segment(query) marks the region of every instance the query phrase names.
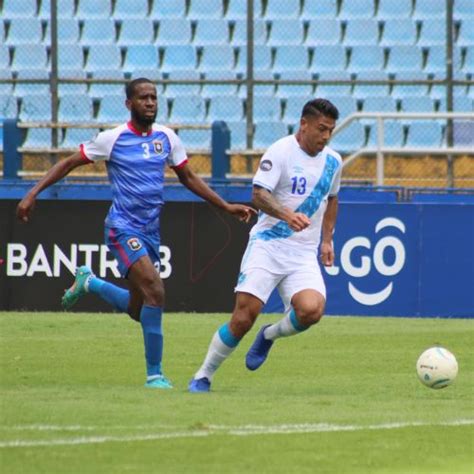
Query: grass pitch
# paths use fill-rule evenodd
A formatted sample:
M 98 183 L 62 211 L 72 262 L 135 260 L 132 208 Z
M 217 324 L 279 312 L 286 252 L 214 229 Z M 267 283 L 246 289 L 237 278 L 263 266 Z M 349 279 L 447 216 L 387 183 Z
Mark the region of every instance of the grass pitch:
M 463 320 L 327 317 L 318 326 L 298 336 L 276 341 L 268 361 L 256 373 L 245 370 L 244 356 L 263 320 L 276 321 L 280 316 L 261 316 L 255 327 L 217 374 L 210 394 L 188 394 L 186 385 L 205 355 L 210 339 L 218 326 L 228 319 L 228 315 L 167 314 L 165 318 L 165 372 L 176 387 L 169 391 L 145 389 L 141 327 L 122 315 L 104 314 L 0 313 L 1 341 L 1 387 L 0 467 L 3 473 L 316 473 L 472 473 L 474 428 L 473 397 L 474 380 L 473 321 Z M 437 342 L 455 353 L 461 370 L 454 385 L 438 391 L 425 388 L 416 378 L 415 363 L 421 351 Z

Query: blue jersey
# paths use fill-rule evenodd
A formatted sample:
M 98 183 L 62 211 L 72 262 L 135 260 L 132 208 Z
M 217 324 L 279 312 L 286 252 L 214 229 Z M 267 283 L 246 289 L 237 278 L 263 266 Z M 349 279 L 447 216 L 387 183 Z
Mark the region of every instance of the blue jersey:
M 173 167 L 179 167 L 185 164 L 187 160 L 186 152 L 178 136 L 169 128 L 154 124 L 151 131 L 147 133 L 137 132 L 130 122 L 113 129 L 99 133 L 94 139 L 81 145 L 81 153 L 85 159 L 92 162 L 105 160 L 112 191 L 112 204 L 105 221 L 106 226 L 121 229 L 128 229 L 133 228 L 145 231 L 151 231 L 159 229 L 159 217 L 163 201 L 163 190 L 166 165 Z

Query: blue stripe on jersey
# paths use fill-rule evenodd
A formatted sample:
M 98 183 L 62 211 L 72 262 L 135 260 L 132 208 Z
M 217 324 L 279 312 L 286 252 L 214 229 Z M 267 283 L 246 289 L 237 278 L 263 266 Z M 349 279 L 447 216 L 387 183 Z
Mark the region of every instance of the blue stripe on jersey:
M 308 197 L 299 205 L 295 211 L 296 212 L 302 213 L 311 218 L 312 215 L 316 213 L 320 206 L 324 196 L 326 196 L 329 192 L 332 179 L 338 167 L 338 162 L 336 158 L 331 155 L 327 155 L 326 163 L 320 179 Z M 294 232 L 285 221 L 280 221 L 269 229 L 258 232 L 255 236 L 256 238 L 264 240 L 270 240 L 278 238 L 289 238 Z

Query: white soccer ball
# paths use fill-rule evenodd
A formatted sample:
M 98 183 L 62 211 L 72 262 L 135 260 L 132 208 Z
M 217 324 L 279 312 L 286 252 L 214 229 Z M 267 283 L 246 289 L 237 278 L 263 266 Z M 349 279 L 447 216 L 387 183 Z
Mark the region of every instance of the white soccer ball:
M 421 382 L 429 388 L 439 389 L 449 386 L 455 379 L 458 372 L 458 364 L 456 358 L 451 352 L 444 348 L 439 346 L 435 346 L 428 349 L 423 352 L 418 359 L 416 366 L 418 376 Z

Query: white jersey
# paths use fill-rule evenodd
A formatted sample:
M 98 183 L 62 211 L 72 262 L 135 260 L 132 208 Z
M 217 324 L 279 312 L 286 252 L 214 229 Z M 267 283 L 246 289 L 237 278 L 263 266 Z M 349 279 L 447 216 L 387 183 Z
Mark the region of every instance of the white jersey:
M 294 135 L 290 135 L 279 140 L 270 146 L 261 159 L 259 168 L 253 179 L 253 184 L 264 188 L 271 192 L 275 199 L 284 206 L 308 216 L 311 220 L 310 226 L 299 232 L 295 232 L 285 222 L 270 216 L 261 211 L 257 222 L 251 230 L 250 234 L 251 240 L 272 241 L 293 246 L 304 251 L 309 250 L 316 252 L 319 246 L 323 216 L 327 205 L 328 196 L 333 196 L 338 193 L 340 186 L 342 163 L 341 156 L 329 147 L 325 147 L 317 156 L 311 156 L 301 149 Z

